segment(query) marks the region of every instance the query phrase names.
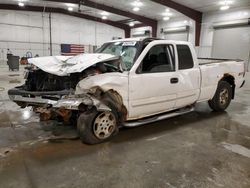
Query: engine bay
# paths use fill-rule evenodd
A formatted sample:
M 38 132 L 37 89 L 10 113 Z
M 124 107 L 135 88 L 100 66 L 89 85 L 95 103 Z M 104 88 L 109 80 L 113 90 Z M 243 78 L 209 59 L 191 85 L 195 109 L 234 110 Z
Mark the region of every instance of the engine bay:
M 59 76 L 48 73 L 40 69 L 35 68 L 33 67 L 29 67 L 25 83 L 22 87 L 23 90 L 28 91 L 42 91 L 40 92 L 47 91 L 53 91 L 74 90 L 79 82 L 80 81 L 90 76 L 107 73 L 114 72 L 122 72 L 122 68 L 120 66 L 120 61 L 110 61 L 108 62 L 102 62 L 92 66 L 83 71 L 79 73 L 73 73 L 67 76 Z

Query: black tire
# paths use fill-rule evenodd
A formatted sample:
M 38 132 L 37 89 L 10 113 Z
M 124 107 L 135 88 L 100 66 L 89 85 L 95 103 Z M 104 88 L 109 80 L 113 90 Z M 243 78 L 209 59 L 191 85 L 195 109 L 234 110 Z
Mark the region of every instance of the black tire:
M 229 106 L 232 99 L 232 95 L 233 91 L 232 92 L 232 87 L 228 82 L 224 81 L 220 81 L 218 84 L 218 86 L 216 92 L 214 96 L 211 100 L 208 101 L 208 103 L 211 109 L 213 109 L 215 111 L 220 112 L 226 110 L 228 106 Z
M 117 118 L 116 113 L 112 111 L 98 112 L 98 111 L 94 109 L 88 112 L 84 113 L 82 113 L 79 117 L 77 123 L 77 127 L 81 141 L 86 144 L 91 144 L 89 145 L 97 144 L 110 140 L 114 135 L 118 133 L 118 122 Z M 114 118 L 115 123 L 114 126 L 110 126 L 113 128 L 109 130 L 108 126 L 109 124 L 105 122 L 103 126 L 102 123 L 99 123 L 98 126 L 95 122 L 100 119 L 100 118 L 104 113 L 108 114 L 108 113 L 113 115 L 110 115 L 110 117 Z M 102 134 L 104 134 L 104 136 L 105 137 L 101 138 L 101 132 L 99 135 L 95 132 L 97 132 L 97 126 L 101 129 L 105 129 Z M 110 133 L 105 135 L 105 130 L 106 132 L 108 128 L 108 131 Z

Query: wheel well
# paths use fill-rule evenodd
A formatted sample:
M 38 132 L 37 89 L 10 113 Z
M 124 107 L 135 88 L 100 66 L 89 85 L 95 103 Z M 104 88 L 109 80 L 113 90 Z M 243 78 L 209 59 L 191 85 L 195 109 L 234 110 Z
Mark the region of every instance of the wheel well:
M 110 105 L 117 111 L 119 120 L 122 122 L 126 120 L 128 112 L 124 104 L 123 105 L 123 100 L 121 95 L 116 91 L 112 89 L 108 90 L 109 91 L 104 91 L 102 88 L 98 87 L 93 87 L 92 89 L 91 87 L 89 94 L 94 96 L 95 97 L 106 105 L 110 107 Z
M 229 83 L 231 85 L 232 89 L 232 99 L 234 99 L 235 93 L 235 79 L 232 75 L 226 74 L 225 74 L 223 78 L 222 77 L 221 81 L 225 81 Z

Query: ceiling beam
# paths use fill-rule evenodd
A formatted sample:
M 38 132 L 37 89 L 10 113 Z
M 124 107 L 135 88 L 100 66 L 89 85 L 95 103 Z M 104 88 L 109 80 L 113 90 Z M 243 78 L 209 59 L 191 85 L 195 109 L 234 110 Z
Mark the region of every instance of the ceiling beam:
M 125 38 L 130 37 L 129 33 L 128 35 L 128 30 L 130 30 L 130 28 L 128 25 L 109 20 L 104 20 L 100 18 L 89 15 L 76 12 L 69 12 L 68 10 L 60 8 L 47 7 L 33 6 L 29 6 L 27 5 L 23 7 L 19 7 L 18 5 L 8 4 L 0 4 L 0 9 L 7 10 L 27 11 L 40 12 L 45 12 L 58 13 L 62 14 L 76 17 L 89 20 L 98 22 L 113 26 L 124 30 L 125 32 Z
M 158 21 L 154 19 L 143 16 L 136 14 L 110 6 L 103 4 L 102 4 L 88 0 L 43 0 L 46 1 L 54 2 L 67 3 L 77 4 L 81 3 L 81 5 L 97 9 L 101 10 L 115 14 L 133 19 L 138 21 L 148 26 L 151 26 L 152 28 L 152 36 L 155 37 L 156 37 L 157 33 L 157 27 Z
M 151 0 L 151 1 L 162 5 L 176 10 L 181 13 L 194 20 L 200 21 L 201 23 L 202 19 L 202 12 L 196 10 L 188 7 L 184 5 L 178 3 L 171 0 Z
M 124 20 L 119 20 L 115 22 L 127 24 L 128 23 L 136 21 L 133 19 L 122 19 Z
M 77 4 L 81 3 L 81 5 L 97 9 L 105 11 L 122 16 L 131 18 L 141 22 L 150 26 L 156 24 L 157 24 L 157 20 L 143 16 L 132 13 L 128 11 L 123 10 L 110 6 L 91 1 L 92 0 L 43 0 L 46 1 L 55 2 L 66 3 L 70 3 Z
M 196 10 L 188 7 L 184 5 L 178 3 L 171 0 L 151 0 L 151 1 L 162 5 L 176 10 L 179 12 L 192 19 L 195 20 L 195 31 L 196 29 L 195 36 L 195 45 L 198 46 L 200 45 L 200 36 L 201 30 L 202 16 L 202 12 Z
M 132 27 L 130 28 L 138 28 L 143 27 L 147 27 L 147 25 L 143 24 L 136 24 Z

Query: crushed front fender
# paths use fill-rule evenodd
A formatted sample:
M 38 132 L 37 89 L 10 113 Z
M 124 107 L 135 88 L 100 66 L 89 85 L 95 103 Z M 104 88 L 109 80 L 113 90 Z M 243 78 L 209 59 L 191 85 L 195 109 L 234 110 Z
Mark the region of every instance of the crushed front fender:
M 70 110 L 79 110 L 79 106 L 83 104 L 84 105 L 90 108 L 94 107 L 92 106 L 96 107 L 97 111 L 111 111 L 111 110 L 108 106 L 104 104 L 99 100 L 92 96 L 90 96 L 87 94 L 83 94 L 81 95 L 77 95 L 67 96 L 59 100 L 58 101 L 57 103 L 53 104 L 53 108 L 64 108 Z

